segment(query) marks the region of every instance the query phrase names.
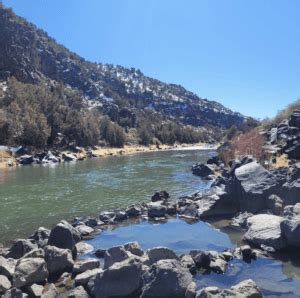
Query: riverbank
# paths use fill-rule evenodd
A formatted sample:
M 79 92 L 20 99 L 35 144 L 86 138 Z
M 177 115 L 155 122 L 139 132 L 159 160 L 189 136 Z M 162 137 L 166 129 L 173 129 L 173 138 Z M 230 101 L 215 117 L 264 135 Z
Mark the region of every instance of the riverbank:
M 168 145 L 164 144 L 158 146 L 154 145 L 145 146 L 137 145 L 126 145 L 122 148 L 108 147 L 96 147 L 91 150 L 87 150 L 81 147 L 76 147 L 76 152 L 69 150 L 56 151 L 55 154 L 50 150 L 51 154 L 51 157 L 45 160 L 38 159 L 35 157 L 35 153 L 21 155 L 17 157 L 12 155 L 9 151 L 0 151 L 0 171 L 9 168 L 14 167 L 20 164 L 43 163 L 49 163 L 66 162 L 86 159 L 86 158 L 127 155 L 144 152 L 152 152 L 168 150 L 194 150 L 215 149 L 219 146 L 216 143 L 215 145 L 203 143 L 197 143 L 195 144 L 177 144 L 173 146 Z M 55 155 L 54 159 L 52 155 Z

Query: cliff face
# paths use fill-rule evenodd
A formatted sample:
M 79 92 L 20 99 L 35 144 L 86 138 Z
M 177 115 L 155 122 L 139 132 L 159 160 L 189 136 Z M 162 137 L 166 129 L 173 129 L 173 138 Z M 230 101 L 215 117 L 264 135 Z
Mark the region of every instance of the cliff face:
M 87 61 L 58 44 L 44 32 L 22 18 L 17 16 L 10 10 L 0 7 L 0 80 L 4 81 L 13 76 L 18 80 L 24 83 L 49 85 L 50 86 L 61 83 L 67 88 L 79 91 L 82 99 L 88 109 L 97 108 L 101 113 L 110 115 L 114 121 L 121 117 L 123 112 L 129 114 L 134 118 L 137 113 L 147 113 L 147 111 L 158 114 L 160 119 L 197 127 L 207 126 L 216 128 L 220 131 L 233 125 L 241 125 L 245 119 L 243 115 L 235 113 L 216 102 L 200 98 L 179 85 L 169 84 L 147 77 L 139 70 L 133 68 L 129 69 L 121 66 L 91 63 Z

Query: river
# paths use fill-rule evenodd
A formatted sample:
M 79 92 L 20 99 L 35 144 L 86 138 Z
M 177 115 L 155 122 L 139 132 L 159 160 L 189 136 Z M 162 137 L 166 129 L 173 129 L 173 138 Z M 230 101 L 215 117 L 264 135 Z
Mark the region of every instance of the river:
M 39 226 L 50 228 L 62 219 L 70 219 L 75 216 L 86 215 L 96 215 L 100 211 L 127 206 L 132 203 L 144 201 L 149 201 L 151 195 L 158 190 L 166 190 L 174 197 L 184 194 L 189 194 L 209 187 L 210 182 L 192 175 L 190 169 L 194 162 L 205 162 L 209 156 L 213 154 L 213 150 L 175 150 L 144 153 L 124 156 L 109 157 L 69 163 L 64 163 L 52 166 L 25 166 L 0 172 L 0 224 L 1 228 L 0 241 L 4 243 L 15 238 L 24 238 Z M 186 253 L 191 249 L 214 250 L 221 251 L 225 248 L 234 247 L 241 244 L 241 234 L 232 229 L 228 228 L 225 221 L 206 223 L 201 221 L 191 224 L 177 218 L 173 218 L 164 223 L 158 223 L 154 224 L 147 221 L 140 221 L 134 224 L 123 224 L 119 227 L 107 230 L 88 242 L 96 248 L 106 248 L 132 241 L 138 241 L 144 250 L 155 246 L 168 246 L 179 254 Z M 299 257 L 286 255 L 277 260 L 260 257 L 250 264 L 237 260 L 232 261 L 226 273 L 222 275 L 212 273 L 208 275 L 196 274 L 195 280 L 199 288 L 204 286 L 213 285 L 227 288 L 240 281 L 249 278 L 254 279 L 267 297 L 299 297 L 300 289 L 300 280 Z M 87 256 L 93 256 L 91 251 Z

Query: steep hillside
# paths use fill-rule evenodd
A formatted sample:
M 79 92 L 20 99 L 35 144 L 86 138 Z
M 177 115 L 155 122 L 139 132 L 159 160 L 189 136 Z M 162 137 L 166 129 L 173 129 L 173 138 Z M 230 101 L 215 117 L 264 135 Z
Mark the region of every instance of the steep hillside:
M 182 130 L 179 134 L 183 135 L 193 131 L 194 136 L 191 140 L 215 141 L 221 137 L 224 130 L 234 125 L 241 126 L 246 118 L 239 113 L 235 113 L 216 102 L 202 99 L 178 85 L 164 83 L 146 76 L 139 70 L 133 68 L 129 69 L 121 66 L 91 63 L 71 52 L 51 38 L 46 33 L 24 19 L 15 15 L 11 10 L 0 7 L 0 77 L 2 89 L 2 99 L 9 96 L 10 100 L 2 100 L 1 107 L 7 119 L 11 116 L 5 112 L 12 99 L 9 93 L 9 81 L 13 76 L 19 83 L 33 85 L 48 89 L 51 93 L 59 87 L 62 100 L 66 102 L 65 98 L 75 96 L 81 100 L 79 111 L 95 111 L 100 115 L 108 115 L 110 119 L 125 129 L 128 134 L 133 128 L 133 139 L 140 138 L 145 131 L 143 127 L 146 123 L 150 141 L 154 137 L 164 142 L 163 137 L 167 130 Z M 53 141 L 53 126 L 45 110 L 36 108 L 45 115 Z M 167 142 L 180 141 L 176 133 L 174 137 L 169 138 Z M 160 127 L 167 124 L 167 128 Z

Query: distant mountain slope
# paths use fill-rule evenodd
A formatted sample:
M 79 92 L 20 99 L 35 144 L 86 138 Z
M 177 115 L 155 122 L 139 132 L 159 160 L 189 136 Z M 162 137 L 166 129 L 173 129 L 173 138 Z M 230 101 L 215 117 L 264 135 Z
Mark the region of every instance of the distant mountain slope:
M 172 122 L 178 125 L 190 125 L 207 132 L 211 141 L 220 136 L 223 130 L 233 125 L 240 126 L 246 119 L 243 115 L 233 112 L 217 102 L 199 98 L 193 93 L 178 85 L 164 83 L 158 80 L 147 77 L 139 70 L 126 68 L 112 65 L 91 63 L 71 52 L 51 38 L 46 33 L 24 19 L 15 15 L 11 10 L 1 7 L 0 12 L 0 78 L 3 86 L 10 77 L 14 77 L 22 83 L 52 87 L 62 83 L 65 89 L 70 89 L 79 93 L 85 108 L 90 110 L 94 108 L 100 113 L 109 115 L 111 119 L 124 127 L 134 128 L 139 117 L 146 118 L 151 114 L 161 122 Z M 131 119 L 131 123 L 124 124 L 125 120 Z M 153 120 L 149 120 L 154 126 Z

